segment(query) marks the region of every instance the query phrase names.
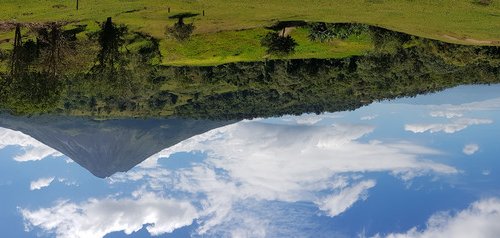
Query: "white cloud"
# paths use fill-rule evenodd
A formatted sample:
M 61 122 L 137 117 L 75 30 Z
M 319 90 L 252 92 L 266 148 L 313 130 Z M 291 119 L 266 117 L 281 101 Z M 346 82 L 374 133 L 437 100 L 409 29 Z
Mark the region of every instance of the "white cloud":
M 336 113 L 327 113 L 318 115 L 316 114 L 303 114 L 299 116 L 293 116 L 287 115 L 277 118 L 280 121 L 274 121 L 283 124 L 287 124 L 308 125 L 317 125 L 325 122 L 330 121 L 333 119 L 343 118 L 344 116 L 342 113 L 338 112 Z M 259 121 L 263 121 L 267 120 L 262 118 L 259 118 L 251 120 L 255 122 Z
M 473 154 L 479 150 L 479 146 L 476 144 L 468 144 L 464 146 L 463 150 L 462 150 L 464 154 L 468 155 L 472 155 Z
M 297 124 L 308 125 L 313 125 L 323 120 L 323 118 L 322 117 L 314 116 L 308 115 L 310 116 L 305 116 L 297 117 L 295 121 Z
M 15 160 L 19 162 L 36 161 L 44 159 L 50 156 L 63 156 L 61 153 L 47 146 L 43 145 L 41 146 L 32 146 L 23 148 L 24 152 L 23 154 L 15 156 L 14 159 Z
M 174 152 L 200 150 L 208 152 L 211 156 L 210 162 L 217 167 L 229 171 L 232 176 L 247 181 L 252 181 L 252 184 L 260 184 L 264 178 L 268 186 L 270 182 L 276 182 L 276 188 L 290 181 L 301 183 L 327 178 L 336 173 L 379 171 L 402 172 L 414 170 L 423 171 L 431 171 L 441 173 L 456 173 L 455 168 L 421 159 L 419 157 L 439 154 L 440 152 L 432 149 L 407 142 L 380 143 L 364 143 L 357 140 L 373 131 L 375 127 L 348 125 L 314 126 L 270 125 L 263 123 L 245 122 L 215 130 L 199 137 L 194 137 L 162 152 L 167 156 Z
M 50 208 L 45 208 L 34 211 L 22 209 L 27 224 L 64 237 L 74 234 L 84 237 L 90 234 L 102 236 L 110 232 L 121 230 L 130 233 L 139 229 L 146 224 L 156 224 L 148 228 L 151 234 L 162 234 L 190 224 L 195 218 L 200 225 L 197 231 L 199 235 L 218 234 L 215 230 L 231 227 L 229 235 L 267 236 L 272 233 L 267 226 L 272 217 L 263 218 L 243 207 L 251 201 L 259 204 L 267 202 L 311 202 L 331 217 L 346 211 L 358 201 L 367 198 L 369 189 L 375 186 L 375 180 L 364 179 L 363 172 L 388 172 L 406 180 L 424 174 L 451 174 L 459 172 L 454 168 L 425 158 L 441 154 L 437 150 L 403 141 L 388 142 L 380 141 L 365 142 L 360 139 L 375 130 L 374 126 L 358 125 L 325 125 L 324 121 L 314 125 L 290 124 L 268 124 L 261 120 L 257 122 L 246 121 L 216 129 L 191 138 L 160 152 L 129 172 L 115 174 L 107 180 L 111 183 L 145 180 L 148 189 L 163 194 L 165 189 L 177 194 L 190 194 L 184 199 L 192 199 L 200 210 L 196 210 L 193 205 L 180 199 L 167 199 L 156 195 L 137 197 L 133 199 L 117 199 L 109 198 L 101 200 L 92 199 L 80 204 L 62 202 Z M 159 158 L 167 158 L 174 153 L 201 151 L 207 156 L 203 161 L 193 162 L 190 167 L 172 170 L 160 167 L 157 163 Z M 242 221 L 246 226 L 232 226 L 235 220 Z
M 189 193 L 202 194 L 207 198 L 202 202 L 204 210 L 200 212 L 201 220 L 199 234 L 204 234 L 221 225 L 229 223 L 234 217 L 233 205 L 245 200 L 295 202 L 306 201 L 318 204 L 318 208 L 333 216 L 345 211 L 357 201 L 366 197 L 368 189 L 375 186 L 375 181 L 367 180 L 360 182 L 360 173 L 369 172 L 389 172 L 405 180 L 417 176 L 429 173 L 450 174 L 458 172 L 455 168 L 425 159 L 425 157 L 439 155 L 440 151 L 403 141 L 387 143 L 383 141 L 371 142 L 360 142 L 361 138 L 374 130 L 373 126 L 345 125 L 330 125 L 326 126 L 310 125 L 270 124 L 263 122 L 250 122 L 246 121 L 213 130 L 186 140 L 161 152 L 136 172 L 116 175 L 110 178 L 115 182 L 147 178 L 152 189 L 174 189 Z M 155 165 L 157 158 L 167 158 L 176 152 L 204 151 L 208 156 L 204 161 L 196 164 L 189 168 L 160 173 Z M 325 197 L 325 191 L 329 191 L 333 195 Z
M 125 173 L 117 173 L 107 179 L 110 184 L 123 182 L 128 181 L 138 181 L 146 177 L 153 178 L 149 180 L 149 186 L 153 189 L 158 191 L 163 189 L 165 185 L 172 183 L 171 172 L 165 169 L 161 168 L 151 167 L 153 168 L 147 167 L 140 167 L 141 169 L 132 170 Z
M 21 162 L 42 160 L 43 159 L 50 156 L 62 156 L 61 153 L 49 147 L 29 136 L 20 132 L 0 127 L 0 150 L 8 146 L 19 146 L 23 149 L 23 153 L 14 157 L 14 160 Z
M 389 238 L 439 238 L 443 237 L 464 238 L 468 238 L 472 237 L 479 238 L 497 238 L 500 233 L 500 227 L 497 222 L 500 221 L 500 199 L 495 198 L 481 200 L 474 203 L 468 208 L 455 214 L 443 212 L 433 215 L 427 222 L 425 229 L 420 230 L 415 227 L 404 233 L 394 233 L 383 236 Z M 375 237 L 382 237 L 380 234 Z
M 378 115 L 366 115 L 368 116 L 364 116 L 359 119 L 361 120 L 372 120 L 378 117 Z
M 447 104 L 439 105 L 434 105 L 430 106 L 432 111 L 430 112 L 430 116 L 435 117 L 444 117 L 449 119 L 452 118 L 463 117 L 465 113 L 473 112 L 478 111 L 489 111 L 496 110 L 500 109 L 500 98 L 491 99 L 477 102 L 475 102 L 456 105 Z
M 75 181 L 69 180 L 65 178 L 58 178 L 58 182 L 62 183 L 67 186 L 79 186 L 79 184 Z
M 465 118 L 460 118 L 455 120 L 450 123 L 446 123 L 424 124 L 409 124 L 405 125 L 405 130 L 410 131 L 416 133 L 421 133 L 429 131 L 429 132 L 434 133 L 438 132 L 453 133 L 466 129 L 468 126 L 473 125 L 490 124 L 494 122 L 489 119 Z
M 456 112 L 450 111 L 432 111 L 430 114 L 431 117 L 444 117 L 449 119 L 451 118 L 462 117 L 463 115 L 463 113 Z
M 320 210 L 326 211 L 328 215 L 332 217 L 336 216 L 342 213 L 352 206 L 355 202 L 361 199 L 365 200 L 367 196 L 367 190 L 375 186 L 375 181 L 371 180 L 366 180 L 359 183 L 350 187 L 342 189 L 338 194 L 334 194 L 327 197 L 321 200 L 316 202 Z
M 475 112 L 482 111 L 491 111 L 500 109 L 500 97 L 488 100 L 456 105 L 447 104 L 437 105 L 430 105 L 426 106 L 431 110 L 429 114 L 432 117 L 441 117 L 451 120 L 447 123 L 416 124 L 409 124 L 405 125 L 405 130 L 416 133 L 420 133 L 428 131 L 432 133 L 438 132 L 453 133 L 463 130 L 472 125 L 489 124 L 493 123 L 493 121 L 488 119 L 464 118 L 465 115 Z
M 49 177 L 47 178 L 41 178 L 35 181 L 32 181 L 30 184 L 30 190 L 37 190 L 41 189 L 45 187 L 47 187 L 51 184 L 54 179 L 54 177 Z
M 54 234 L 59 238 L 74 237 L 90 238 L 97 237 L 104 237 L 106 234 L 117 231 L 123 231 L 127 234 L 138 231 L 145 225 L 148 232 L 152 235 L 160 235 L 165 233 L 169 233 L 178 228 L 192 224 L 193 220 L 197 218 L 197 213 L 195 208 L 188 202 L 175 200 L 161 197 L 151 193 L 144 193 L 137 195 L 136 199 L 120 199 L 108 198 L 100 200 L 98 199 L 91 199 L 80 204 L 71 203 L 66 201 L 58 202 L 55 206 L 32 211 L 27 209 L 19 209 L 25 221 L 26 230 L 30 230 L 34 226 L 38 227 L 49 233 Z

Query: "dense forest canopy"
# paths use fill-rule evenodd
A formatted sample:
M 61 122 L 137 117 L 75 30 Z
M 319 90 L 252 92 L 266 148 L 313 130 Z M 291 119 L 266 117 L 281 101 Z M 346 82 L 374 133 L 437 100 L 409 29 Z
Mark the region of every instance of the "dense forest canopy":
M 158 40 L 150 36 L 128 30 L 124 25 L 115 25 L 110 17 L 99 30 L 83 38 L 74 36 L 86 26 L 78 26 L 69 29 L 53 24 L 34 30 L 31 39 L 17 33 L 12 51 L 1 53 L 2 62 L 10 69 L 0 74 L 0 108 L 14 114 L 36 114 L 47 113 L 71 115 L 84 115 L 102 118 L 125 117 L 163 117 L 168 116 L 215 119 L 237 119 L 329 111 L 352 110 L 375 101 L 432 92 L 462 84 L 487 84 L 500 82 L 500 47 L 456 45 L 417 37 L 372 26 L 353 24 L 312 23 L 299 26 L 309 29 L 311 40 L 327 41 L 334 38 L 347 38 L 353 35 L 368 34 L 373 42 L 374 49 L 361 56 L 333 59 L 266 60 L 258 62 L 235 63 L 206 67 L 175 67 L 161 66 Z

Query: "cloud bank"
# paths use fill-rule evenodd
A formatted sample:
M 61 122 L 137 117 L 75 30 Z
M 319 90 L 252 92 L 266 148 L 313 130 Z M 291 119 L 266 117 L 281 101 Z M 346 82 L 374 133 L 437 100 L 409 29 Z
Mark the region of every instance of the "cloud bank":
M 472 125 L 490 124 L 494 122 L 489 119 L 465 118 L 461 118 L 455 120 L 450 123 L 445 123 L 423 124 L 409 124 L 405 125 L 405 130 L 410 131 L 416 133 L 423 133 L 429 131 L 430 133 L 443 132 L 451 134 L 459 131 L 463 130 Z
M 425 228 L 420 230 L 415 227 L 404 233 L 394 233 L 383 236 L 379 235 L 375 236 L 378 238 L 384 237 L 389 238 L 439 238 L 443 237 L 464 238 L 469 238 L 473 237 L 478 238 L 496 238 L 500 233 L 500 227 L 497 222 L 500 221 L 500 199 L 496 198 L 490 198 L 478 201 L 472 204 L 470 207 L 455 214 L 447 212 L 443 212 L 435 214 L 428 220 Z
M 286 203 L 305 202 L 316 205 L 317 210 L 330 217 L 338 216 L 369 196 L 369 190 L 376 185 L 376 180 L 364 178 L 365 173 L 376 172 L 386 172 L 405 180 L 425 174 L 453 174 L 458 172 L 455 168 L 427 159 L 442 152 L 405 141 L 362 141 L 363 137 L 375 130 L 374 126 L 339 124 L 328 125 L 280 124 L 271 124 L 261 121 L 245 121 L 207 132 L 184 141 L 159 153 L 127 173 L 120 173 L 109 178 L 109 183 L 134 182 L 144 182 L 150 195 L 129 199 L 92 199 L 80 204 L 61 202 L 52 207 L 35 210 L 21 210 L 28 227 L 39 227 L 46 232 L 55 233 L 59 237 L 67 237 L 73 233 L 81 237 L 102 236 L 114 231 L 123 231 L 128 234 L 141 229 L 145 224 L 150 234 L 161 234 L 170 232 L 174 229 L 191 224 L 195 218 L 199 225 L 197 235 L 223 234 L 262 237 L 277 233 L 272 231 L 275 227 L 267 225 L 275 221 L 271 215 L 267 216 L 253 212 L 250 206 L 264 206 L 270 203 Z M 191 163 L 188 167 L 170 170 L 159 165 L 158 158 L 175 159 L 172 155 L 180 152 L 203 152 L 205 159 Z M 174 194 L 185 194 L 185 197 L 163 198 L 165 191 Z M 235 220 L 246 225 L 236 227 Z
M 138 195 L 133 199 L 117 199 L 113 198 L 97 199 L 90 199 L 87 201 L 79 204 L 71 203 L 67 201 L 60 201 L 55 206 L 36 210 L 19 209 L 25 221 L 25 226 L 28 231 L 34 227 L 38 227 L 49 233 L 55 233 L 57 237 L 62 238 L 76 237 L 77 238 L 100 238 L 112 232 L 122 231 L 129 235 L 139 230 L 146 226 L 147 231 L 152 235 L 159 235 L 171 232 L 176 229 L 181 227 L 190 225 L 197 216 L 196 209 L 188 202 L 165 198 L 151 193 L 145 193 Z
M 362 137 L 372 132 L 375 128 L 371 126 L 359 125 L 331 125 L 323 126 L 298 124 L 294 125 L 270 124 L 263 122 L 250 122 L 246 121 L 213 130 L 204 134 L 191 138 L 161 152 L 153 159 L 145 162 L 141 169 L 131 173 L 117 175 L 112 177 L 113 182 L 137 181 L 145 178 L 153 189 L 175 189 L 185 192 L 204 195 L 207 199 L 203 202 L 204 210 L 199 213 L 203 218 L 198 233 L 204 234 L 231 222 L 234 217 L 233 207 L 246 200 L 294 202 L 303 201 L 312 202 L 329 216 L 337 216 L 351 207 L 357 202 L 366 198 L 369 190 L 377 183 L 373 180 L 360 180 L 365 172 L 388 172 L 405 180 L 428 173 L 439 174 L 450 174 L 457 173 L 456 168 L 424 159 L 428 156 L 440 155 L 440 151 L 403 141 L 398 141 L 389 143 L 380 141 L 360 142 Z M 202 163 L 194 164 L 192 168 L 159 173 L 156 163 L 158 158 L 168 158 L 174 153 L 200 151 L 206 153 L 207 157 Z
M 405 125 L 405 130 L 417 133 L 429 132 L 432 133 L 441 132 L 450 133 L 454 133 L 465 129 L 472 125 L 490 124 L 494 122 L 490 119 L 468 118 L 464 116 L 473 112 L 490 111 L 500 110 L 500 98 L 495 98 L 493 99 L 456 105 L 447 104 L 439 105 L 430 105 L 426 106 L 431 110 L 428 114 L 432 117 L 446 118 L 450 121 L 447 123 L 409 124 Z

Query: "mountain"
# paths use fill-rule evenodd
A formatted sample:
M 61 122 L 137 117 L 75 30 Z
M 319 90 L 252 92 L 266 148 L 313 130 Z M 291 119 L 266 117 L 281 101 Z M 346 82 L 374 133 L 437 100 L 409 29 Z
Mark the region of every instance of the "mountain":
M 191 137 L 228 124 L 234 123 L 236 121 L 221 121 L 174 119 L 128 119 L 106 120 L 101 121 L 88 118 L 60 116 L 47 116 L 19 117 L 4 114 L 0 116 L 0 126 L 24 133 L 64 154 L 96 176 L 102 178 L 108 177 L 117 172 L 126 172 L 149 157 L 166 148 Z

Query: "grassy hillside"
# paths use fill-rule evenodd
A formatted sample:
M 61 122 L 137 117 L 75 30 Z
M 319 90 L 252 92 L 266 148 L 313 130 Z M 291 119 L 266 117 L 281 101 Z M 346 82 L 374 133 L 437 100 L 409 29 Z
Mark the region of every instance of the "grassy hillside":
M 1 0 L 0 20 L 35 21 L 44 21 L 63 20 L 74 21 L 97 20 L 102 21 L 106 16 L 111 16 L 122 22 L 158 37 L 162 37 L 165 25 L 174 22 L 165 18 L 169 15 L 166 8 L 170 7 L 171 13 L 187 11 L 198 12 L 205 10 L 205 17 L 200 15 L 196 20 L 198 27 L 197 32 L 202 33 L 253 28 L 265 25 L 274 20 L 283 20 L 296 19 L 314 21 L 337 22 L 357 22 L 378 25 L 391 29 L 425 37 L 446 40 L 445 34 L 459 38 L 467 37 L 482 40 L 500 40 L 500 2 L 494 0 L 487 6 L 474 3 L 475 0 L 421 0 L 417 1 L 401 0 L 315 0 L 308 1 L 296 0 L 201 0 L 197 1 L 173 0 L 80 0 L 80 10 L 75 10 L 76 0 Z
M 97 29 L 96 21 L 103 22 L 110 15 L 115 22 L 125 24 L 133 31 L 139 31 L 160 39 L 161 51 L 163 56 L 163 65 L 211 65 L 239 61 L 258 61 L 267 56 L 259 43 L 259 37 L 265 34 L 262 26 L 267 26 L 278 20 L 298 20 L 332 22 L 356 22 L 365 23 L 424 37 L 455 43 L 481 45 L 500 45 L 500 1 L 492 0 L 398 0 L 312 0 L 308 1 L 290 0 L 253 0 L 249 1 L 239 0 L 200 0 L 196 1 L 176 0 L 79 0 L 79 11 L 75 10 L 77 0 L 2 0 L 0 4 L 0 49 L 9 47 L 4 40 L 12 37 L 12 32 L 1 32 L 3 22 L 30 22 L 63 21 L 89 25 L 88 30 Z M 351 55 L 356 55 L 371 47 L 366 38 L 352 39 L 347 41 L 312 45 L 305 38 L 304 33 L 299 30 L 290 34 L 297 39 L 299 46 L 292 58 L 335 58 Z M 171 40 L 165 40 L 165 27 L 174 24 L 176 20 L 167 17 L 180 12 L 195 12 L 201 15 L 185 20 L 196 24 L 195 34 L 189 41 L 181 43 Z M 480 5 L 475 1 L 489 3 Z M 205 16 L 201 14 L 204 10 Z

